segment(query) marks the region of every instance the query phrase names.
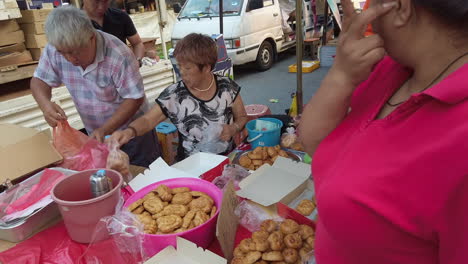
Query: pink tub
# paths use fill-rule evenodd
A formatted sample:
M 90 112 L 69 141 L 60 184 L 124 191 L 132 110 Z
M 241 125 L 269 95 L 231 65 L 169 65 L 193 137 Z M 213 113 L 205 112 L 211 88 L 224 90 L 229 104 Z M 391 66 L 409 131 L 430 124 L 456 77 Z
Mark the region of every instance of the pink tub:
M 215 236 L 217 220 L 222 201 L 223 194 L 221 190 L 211 183 L 207 181 L 195 178 L 178 178 L 174 179 L 164 180 L 150 185 L 133 194 L 124 204 L 125 208 L 134 202 L 143 197 L 148 193 L 162 184 L 163 184 L 171 188 L 180 187 L 187 187 L 194 191 L 202 191 L 209 195 L 214 201 L 215 205 L 218 209 L 214 217 L 210 218 L 207 222 L 193 229 L 175 234 L 161 235 L 146 234 L 143 244 L 147 256 L 153 256 L 163 249 L 170 245 L 176 247 L 176 237 L 178 236 L 186 239 L 206 249 L 211 243 Z

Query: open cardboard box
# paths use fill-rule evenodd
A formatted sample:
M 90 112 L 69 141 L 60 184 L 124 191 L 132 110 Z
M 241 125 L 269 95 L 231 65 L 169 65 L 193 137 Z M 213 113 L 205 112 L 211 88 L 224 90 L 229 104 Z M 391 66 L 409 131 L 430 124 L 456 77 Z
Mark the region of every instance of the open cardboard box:
M 50 142 L 51 138 L 49 131 L 39 131 L 35 129 L 21 127 L 16 125 L 4 124 L 0 124 L 0 166 L 3 170 L 0 176 L 0 184 L 4 183 L 9 180 L 15 183 L 24 179 L 27 175 L 31 175 L 39 170 L 62 160 L 60 155 Z

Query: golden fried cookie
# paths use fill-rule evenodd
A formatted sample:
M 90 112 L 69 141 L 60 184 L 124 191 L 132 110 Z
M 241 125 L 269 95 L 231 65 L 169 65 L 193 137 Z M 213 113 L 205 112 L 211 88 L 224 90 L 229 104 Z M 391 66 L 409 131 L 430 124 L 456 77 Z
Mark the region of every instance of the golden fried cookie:
M 193 219 L 190 223 L 188 228 L 186 229 L 190 229 L 188 230 L 195 228 L 196 227 L 193 221 Z
M 269 263 L 263 260 L 258 260 L 258 261 L 253 264 L 267 264 Z
M 291 219 L 285 219 L 280 225 L 280 231 L 284 233 L 285 234 L 290 234 L 295 233 L 299 231 L 299 226 L 296 221 L 295 221 Z
M 178 233 L 182 232 L 187 231 L 187 229 L 182 227 L 179 228 L 174 231 L 174 233 Z
M 243 264 L 244 262 L 243 263 L 243 258 L 240 258 L 236 257 L 231 260 L 231 264 Z
M 309 237 L 314 235 L 315 232 L 314 231 L 311 226 L 305 225 L 301 225 L 300 224 L 298 233 L 300 234 L 302 239 L 305 240 Z
M 190 224 L 195 216 L 196 211 L 188 211 L 186 215 L 184 216 L 183 221 L 182 227 L 184 228 L 188 228 L 190 225 Z
M 273 147 L 278 151 L 282 149 L 281 148 L 280 145 L 277 145 Z
M 191 191 L 190 188 L 186 187 L 176 187 L 178 188 L 173 188 L 172 190 L 172 194 L 182 193 L 186 192 L 190 192 Z
M 182 226 L 182 219 L 180 216 L 176 215 L 169 215 L 167 216 L 163 216 L 159 218 L 155 221 L 157 221 L 158 228 L 161 232 L 165 233 L 169 233 Z
M 296 211 L 305 216 L 309 216 L 313 211 L 315 208 L 315 207 L 314 203 L 310 200 L 305 199 L 300 202 L 296 208 Z
M 269 250 L 270 249 L 270 245 L 268 241 L 266 239 L 264 240 L 253 240 L 255 243 L 256 247 L 256 251 L 264 252 Z
M 150 192 L 146 194 L 143 198 L 143 200 L 147 200 L 158 196 L 152 191 L 150 191 Z
M 262 152 L 262 160 L 266 160 L 270 158 L 269 154 L 268 153 L 267 148 L 264 148 Z
M 144 201 L 143 204 L 144 208 L 149 212 L 152 214 L 154 214 L 158 213 L 162 211 L 164 207 L 163 203 L 159 197 L 155 196 L 156 197 L 153 197 Z
M 216 206 L 213 206 L 211 210 L 210 217 L 211 218 L 215 215 L 217 210 Z
M 263 150 L 263 147 L 257 147 L 251 152 L 254 154 L 262 154 Z
M 279 231 L 273 231 L 269 236 L 267 240 L 269 242 L 271 250 L 277 250 L 275 251 L 283 250 L 284 246 L 284 239 L 283 234 Z
M 251 164 L 247 169 L 252 171 L 256 169 L 255 166 L 256 165 Z
M 190 192 L 193 197 L 199 197 L 203 196 L 210 197 L 209 195 L 203 192 L 199 191 L 192 191 Z
M 285 158 L 289 158 L 289 155 L 283 150 L 279 150 L 278 152 L 278 156 L 285 157 Z
M 247 253 L 251 251 L 255 251 L 256 249 L 256 245 L 251 238 L 246 238 L 248 239 L 244 239 L 240 242 L 238 247 L 244 252 Z
M 189 204 L 190 209 L 193 210 L 198 210 L 202 211 L 206 213 L 210 213 L 212 209 L 213 204 L 213 200 L 210 198 L 205 196 L 201 196 L 197 198 L 192 200 Z
M 277 150 L 273 147 L 268 147 L 267 150 L 268 154 L 270 157 L 274 157 L 278 155 Z
M 260 230 L 260 231 L 253 232 L 252 234 L 252 238 L 255 242 L 260 241 L 266 241 L 268 239 L 269 235 L 269 233 L 268 232 L 264 230 Z
M 313 254 L 313 248 L 312 248 L 306 244 L 304 244 L 306 245 L 299 250 L 299 254 L 300 258 L 304 261 L 309 260 Z
M 243 259 L 244 262 L 242 263 L 248 264 L 252 264 L 254 263 L 262 257 L 262 253 L 257 251 L 251 251 L 246 254 Z
M 276 230 L 277 228 L 277 223 L 274 221 L 270 219 L 263 221 L 260 226 L 261 230 L 262 230 L 266 231 L 270 233 Z
M 150 214 L 140 214 L 142 215 L 137 215 L 138 220 L 144 225 L 144 232 L 149 234 L 153 234 L 157 232 L 157 224 L 155 220 L 153 219 L 152 218 Z
M 166 202 L 170 202 L 172 198 L 172 191 L 168 186 L 161 184 L 163 185 L 159 185 L 156 189 L 156 191 L 159 196 L 162 200 Z
M 193 221 L 195 227 L 198 226 L 202 225 L 204 223 L 209 220 L 210 217 L 204 212 L 200 211 L 197 211 L 195 214 Z
M 244 155 L 240 157 L 239 160 L 239 164 L 244 167 L 246 167 L 251 166 L 249 165 L 253 162 L 252 161 L 248 156 Z
M 187 206 L 179 204 L 170 204 L 164 208 L 162 212 L 163 215 L 177 215 L 181 217 L 184 217 L 188 211 L 188 210 Z
M 288 264 L 284 261 L 272 261 L 274 262 L 269 262 L 272 264 Z M 304 264 L 302 262 L 299 264 Z
M 132 203 L 128 208 L 128 210 L 132 212 L 132 211 L 136 209 L 142 205 L 144 201 L 143 199 L 138 199 L 138 200 Z
M 266 261 L 281 261 L 283 260 L 283 256 L 281 251 L 271 251 L 262 254 L 262 259 Z
M 193 199 L 191 194 L 189 193 L 191 192 L 181 192 L 183 193 L 178 193 L 174 194 L 171 203 L 172 201 L 172 204 L 188 205 Z
M 313 249 L 315 246 L 315 237 L 313 236 L 311 236 L 306 239 L 306 244 Z
M 302 247 L 302 240 L 301 236 L 297 233 L 292 233 L 294 234 L 287 234 L 284 238 L 284 242 L 286 246 L 286 247 L 291 248 L 298 249 Z
M 263 160 L 252 160 L 252 164 L 255 166 L 259 166 L 263 165 Z
M 237 246 L 234 250 L 233 255 L 234 257 L 238 257 L 241 258 L 245 256 L 245 253 L 238 247 Z
M 291 248 L 287 248 L 282 251 L 283 256 L 284 260 L 286 263 L 295 263 L 298 261 L 299 257 L 298 251 L 296 249 Z
M 145 209 L 142 205 L 136 208 L 131 212 L 134 214 L 140 214 L 144 212 L 145 210 Z
M 262 160 L 263 158 L 262 154 L 261 153 L 255 154 L 254 152 L 250 152 L 247 154 L 248 158 L 250 158 L 252 161 L 257 160 Z

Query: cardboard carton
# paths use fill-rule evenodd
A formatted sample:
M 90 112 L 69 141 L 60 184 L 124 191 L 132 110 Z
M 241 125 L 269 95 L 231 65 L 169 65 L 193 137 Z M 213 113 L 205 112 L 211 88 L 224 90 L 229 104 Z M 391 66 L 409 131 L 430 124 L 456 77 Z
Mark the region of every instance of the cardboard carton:
M 300 162 L 294 161 L 290 159 L 279 157 L 272 166 L 265 164 L 239 183 L 240 190 L 237 191 L 237 195 L 255 202 L 263 206 L 268 207 L 275 206 L 279 201 L 285 204 L 289 204 L 292 201 L 307 188 L 307 182 L 311 174 L 310 169 L 310 165 Z
M 25 43 L 18 43 L 16 44 L 5 46 L 0 47 L 0 54 L 4 53 L 15 52 L 21 52 L 27 49 L 26 48 L 24 44 Z
M 53 9 L 36 9 L 32 10 L 21 10 L 21 13 L 22 17 L 18 19 L 17 18 L 18 23 L 29 23 L 45 21 L 48 15 L 52 10 Z
M 25 23 L 21 24 L 21 28 L 25 34 L 45 34 L 45 21 L 41 21 L 43 22 Z
M 177 241 L 177 251 L 174 247 L 170 246 L 161 251 L 157 254 L 145 262 L 145 264 L 203 264 L 207 263 L 212 264 L 226 264 L 227 260 L 207 250 L 198 247 L 193 243 L 178 236 Z
M 0 46 L 5 46 L 19 43 L 23 43 L 25 40 L 25 39 L 23 31 L 19 30 L 16 31 L 8 33 L 8 37 L 4 37 L 0 38 Z
M 21 180 L 25 175 L 29 175 L 43 168 L 62 160 L 61 156 L 55 149 L 50 142 L 50 133 L 47 131 L 40 131 L 30 128 L 26 128 L 14 125 L 6 124 L 0 124 L 0 168 L 2 168 L 2 172 L 0 175 L 0 183 L 10 180 L 15 182 Z
M 14 52 L 0 53 L 0 67 L 12 65 L 16 65 L 33 61 L 33 60 L 29 51 L 25 50 L 21 52 Z
M 18 23 L 17 24 L 16 20 L 7 20 L 5 21 L 0 21 L 0 33 L 1 35 L 13 32 L 20 30 Z
M 18 8 L 18 4 L 17 4 L 16 0 L 0 0 L 0 9 L 7 9 Z
M 225 165 L 229 164 L 229 159 L 225 156 L 209 153 L 199 152 L 173 165 L 172 167 L 183 171 L 193 175 L 197 175 L 201 178 L 208 181 L 213 181 L 216 177 L 221 176 Z
M 47 40 L 46 35 L 27 34 L 25 34 L 26 42 L 26 47 L 29 48 L 44 48 L 47 44 Z
M 6 8 L 4 9 L 0 9 L 0 20 L 6 20 L 10 19 L 21 18 L 21 13 L 19 9 L 17 8 Z
M 44 49 L 45 48 L 30 48 L 29 50 L 32 56 L 32 59 L 35 61 L 39 61 L 42 53 Z

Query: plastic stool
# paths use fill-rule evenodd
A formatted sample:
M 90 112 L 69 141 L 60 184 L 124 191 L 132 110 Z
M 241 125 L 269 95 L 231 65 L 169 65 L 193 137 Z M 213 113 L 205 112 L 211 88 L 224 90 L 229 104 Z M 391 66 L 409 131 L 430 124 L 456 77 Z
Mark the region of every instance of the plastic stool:
M 271 112 L 268 106 L 259 104 L 252 104 L 250 105 L 246 105 L 245 108 L 247 114 L 248 120 L 249 121 L 255 119 L 256 119 L 265 115 L 271 115 Z M 244 130 L 237 134 L 234 139 L 234 142 L 238 145 L 248 136 L 248 132 L 244 127 Z
M 174 162 L 176 154 L 172 145 L 173 145 L 174 139 L 178 138 L 178 135 L 176 126 L 171 123 L 164 122 L 160 122 L 156 127 L 156 129 L 158 140 L 162 149 L 162 156 L 164 160 L 165 160 L 167 164 L 172 165 Z

